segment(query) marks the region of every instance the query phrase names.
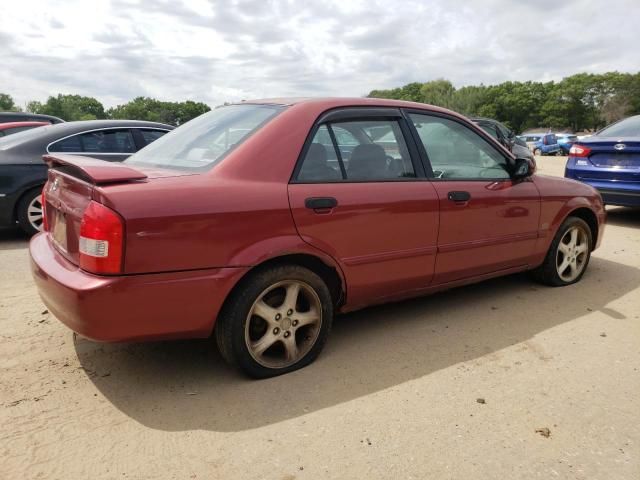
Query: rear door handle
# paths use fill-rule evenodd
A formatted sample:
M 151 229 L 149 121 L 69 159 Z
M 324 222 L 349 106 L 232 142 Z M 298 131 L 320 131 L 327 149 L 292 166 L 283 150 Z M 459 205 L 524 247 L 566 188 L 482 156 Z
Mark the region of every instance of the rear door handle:
M 318 210 L 325 210 L 335 208 L 338 204 L 337 200 L 333 197 L 310 197 L 305 200 L 305 207 L 309 209 Z
M 469 192 L 465 191 L 450 191 L 448 194 L 448 200 L 458 203 L 461 202 L 468 202 L 471 198 L 471 196 Z

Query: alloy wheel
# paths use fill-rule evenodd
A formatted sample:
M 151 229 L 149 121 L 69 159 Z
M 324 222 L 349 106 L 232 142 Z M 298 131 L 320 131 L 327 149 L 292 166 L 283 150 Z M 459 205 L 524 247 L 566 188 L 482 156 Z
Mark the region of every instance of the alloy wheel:
M 29 203 L 27 209 L 27 216 L 29 223 L 34 229 L 38 231 L 42 230 L 43 220 L 43 210 L 40 195 L 36 195 Z
M 556 255 L 556 267 L 559 277 L 566 282 L 572 282 L 581 274 L 585 267 L 588 259 L 589 247 L 589 238 L 586 231 L 581 226 L 573 226 L 566 231 L 559 242 Z
M 245 326 L 245 343 L 252 358 L 261 365 L 270 368 L 286 368 L 301 360 L 312 348 L 318 337 L 322 323 L 322 306 L 319 296 L 310 285 L 298 280 L 286 280 L 275 283 L 263 291 L 257 298 L 250 309 Z

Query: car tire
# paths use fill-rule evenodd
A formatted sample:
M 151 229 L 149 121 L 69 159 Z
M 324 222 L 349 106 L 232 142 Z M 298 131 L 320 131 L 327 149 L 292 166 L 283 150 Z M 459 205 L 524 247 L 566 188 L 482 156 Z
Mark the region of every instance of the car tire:
M 27 234 L 31 236 L 41 231 L 43 219 L 41 202 L 42 186 L 28 190 L 29 191 L 23 194 L 18 203 L 16 211 L 16 217 L 20 228 Z
M 276 376 L 302 368 L 316 359 L 325 344 L 331 329 L 333 314 L 333 301 L 328 288 L 323 279 L 307 268 L 295 265 L 281 265 L 257 271 L 241 282 L 227 300 L 218 318 L 214 333 L 219 350 L 225 360 L 253 378 L 264 378 Z
M 593 234 L 588 224 L 582 219 L 570 216 L 561 225 L 553 240 L 542 265 L 532 271 L 534 278 L 544 284 L 555 287 L 569 285 L 580 281 L 587 268 L 593 246 Z
M 542 154 L 542 153 L 541 149 L 537 148 L 535 150 L 534 148 L 534 152 L 533 150 L 534 155 L 541 156 Z

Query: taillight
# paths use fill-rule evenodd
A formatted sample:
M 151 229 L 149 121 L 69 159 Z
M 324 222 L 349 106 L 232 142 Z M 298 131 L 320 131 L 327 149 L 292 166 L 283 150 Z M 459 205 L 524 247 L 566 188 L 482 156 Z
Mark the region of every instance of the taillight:
M 570 149 L 569 154 L 569 156 L 578 157 L 588 157 L 591 152 L 591 148 L 581 145 L 573 144 Z
M 47 185 L 45 183 L 45 185 L 42 190 L 41 196 L 41 200 L 42 216 L 43 220 L 42 227 L 43 231 L 49 231 L 49 227 L 48 223 L 46 207 L 46 193 L 45 195 Z
M 121 272 L 123 256 L 124 227 L 122 218 L 110 208 L 91 200 L 84 212 L 80 228 L 79 251 L 79 264 L 82 269 L 92 273 L 105 274 L 112 274 Z

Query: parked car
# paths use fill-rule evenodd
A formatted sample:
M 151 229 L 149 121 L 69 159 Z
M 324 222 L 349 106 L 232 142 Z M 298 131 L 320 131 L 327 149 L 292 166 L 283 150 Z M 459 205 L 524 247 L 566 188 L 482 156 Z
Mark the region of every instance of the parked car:
M 575 179 L 586 183 L 598 189 L 606 204 L 624 206 L 640 206 L 640 114 L 620 121 L 609 126 L 591 136 L 578 141 L 571 148 L 565 171 L 565 177 Z
M 51 124 L 47 122 L 8 122 L 6 123 L 0 123 L 0 138 L 34 128 Z
M 517 157 L 534 159 L 532 152 L 524 141 L 518 138 L 514 132 L 501 123 L 493 119 L 479 117 L 470 119 L 488 133 Z
M 525 141 L 527 145 L 534 154 L 535 155 L 556 155 L 560 153 L 560 148 L 555 134 L 551 133 L 528 133 L 520 136 L 521 139 Z
M 45 122 L 51 124 L 62 123 L 65 121 L 60 118 L 48 115 L 28 113 L 29 112 L 0 112 L 0 124 L 4 123 L 13 122 L 23 122 L 32 121 Z
M 566 133 L 555 133 L 557 140 L 562 155 L 568 155 L 571 147 L 578 140 L 578 136 L 574 134 Z
M 403 101 L 362 99 L 290 99 L 249 102 L 220 107 L 183 125 L 119 165 L 55 152 L 47 156 L 49 179 L 43 191 L 45 230 L 30 241 L 33 276 L 43 301 L 57 318 L 83 336 L 104 341 L 207 337 L 213 333 L 224 358 L 253 377 L 267 377 L 291 371 L 313 362 L 327 340 L 334 313 L 419 295 L 529 269 L 547 285 L 564 286 L 581 280 L 593 249 L 599 245 L 605 214 L 599 193 L 586 184 L 534 174 L 535 164 L 529 159 L 516 158 L 467 118 L 437 107 Z M 344 153 L 337 142 L 338 132 L 351 149 Z M 227 143 L 228 132 L 247 132 Z
M 43 219 L 40 194 L 47 177 L 47 167 L 42 158 L 43 154 L 57 152 L 73 155 L 82 155 L 112 161 L 121 161 L 171 130 L 171 126 L 157 123 L 120 120 L 97 120 L 93 121 L 69 122 L 43 126 L 0 138 L 0 228 L 17 224 L 28 234 L 36 233 L 41 227 Z

